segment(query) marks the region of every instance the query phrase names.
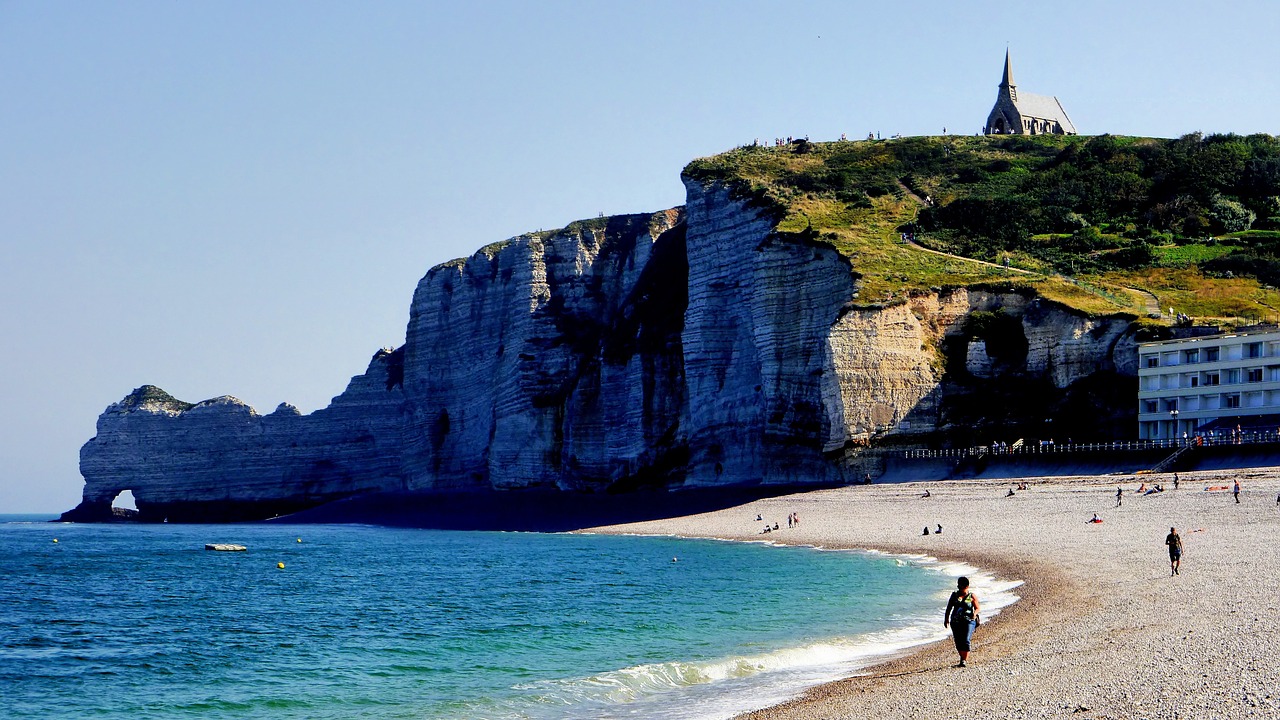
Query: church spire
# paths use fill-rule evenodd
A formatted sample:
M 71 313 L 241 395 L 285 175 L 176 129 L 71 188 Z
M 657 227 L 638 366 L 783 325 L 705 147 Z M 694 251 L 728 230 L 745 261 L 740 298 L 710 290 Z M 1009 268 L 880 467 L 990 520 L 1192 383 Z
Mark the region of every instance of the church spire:
M 1011 65 L 1010 53 L 1007 47 L 1002 81 L 1000 87 L 1015 87 Z

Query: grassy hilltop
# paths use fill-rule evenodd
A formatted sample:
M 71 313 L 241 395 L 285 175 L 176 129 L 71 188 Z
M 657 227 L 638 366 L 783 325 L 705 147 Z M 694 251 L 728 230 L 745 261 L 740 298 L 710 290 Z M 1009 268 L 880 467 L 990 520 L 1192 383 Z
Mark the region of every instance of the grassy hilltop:
M 1198 134 L 1171 140 L 1108 136 L 923 137 L 831 143 L 796 142 L 784 147 L 748 146 L 688 164 L 684 175 L 696 180 L 720 182 L 774 212 L 780 233 L 800 233 L 828 241 L 849 257 L 860 276 L 859 302 L 870 304 L 892 302 L 917 289 L 944 286 L 1020 287 L 1091 314 L 1129 313 L 1142 316 L 1171 308 L 1196 318 L 1229 323 L 1280 317 L 1280 148 L 1280 137 Z M 914 233 L 916 246 L 900 240 L 903 232 Z

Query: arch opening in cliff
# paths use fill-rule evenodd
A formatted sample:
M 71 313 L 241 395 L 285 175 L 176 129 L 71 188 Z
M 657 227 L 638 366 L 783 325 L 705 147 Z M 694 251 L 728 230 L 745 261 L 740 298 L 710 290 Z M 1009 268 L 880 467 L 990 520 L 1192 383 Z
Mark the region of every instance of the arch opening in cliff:
M 116 492 L 109 502 L 109 513 L 111 518 L 118 520 L 141 520 L 141 514 L 138 509 L 136 500 L 132 488 L 126 488 Z
M 113 510 L 119 509 L 133 511 L 137 511 L 137 504 L 132 489 L 123 489 L 116 494 L 111 503 Z

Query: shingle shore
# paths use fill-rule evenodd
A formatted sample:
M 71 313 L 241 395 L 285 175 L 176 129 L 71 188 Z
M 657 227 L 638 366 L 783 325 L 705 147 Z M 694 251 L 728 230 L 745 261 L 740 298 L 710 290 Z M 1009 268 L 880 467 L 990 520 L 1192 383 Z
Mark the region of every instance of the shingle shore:
M 842 720 L 856 718 L 1280 718 L 1280 467 L 1180 474 L 1180 489 L 1172 490 L 1172 475 L 1041 478 L 1029 480 L 1029 489 L 1006 498 L 1011 481 L 982 480 L 859 486 L 780 497 L 702 515 L 593 529 L 597 532 L 666 534 L 916 553 L 969 562 L 1004 579 L 1022 579 L 1021 600 L 979 629 L 968 668 L 953 668 L 955 656 L 949 641 L 934 643 L 908 655 L 865 670 L 863 675 L 814 688 L 790 702 L 740 716 L 745 720 Z M 1175 525 L 1185 542 L 1181 575 L 1171 578 L 1164 538 Z M 1239 477 L 1244 490 L 1237 505 L 1228 490 L 1206 491 L 1207 486 L 1228 486 Z M 1143 480 L 1164 485 L 1164 493 L 1138 497 L 1135 491 Z M 781 528 L 762 537 L 756 514 Z M 922 527 L 944 525 L 944 535 L 921 536 Z M 786 516 L 798 512 L 801 526 L 787 530 Z M 1115 507 L 1116 485 L 1126 489 L 1122 507 Z M 1095 512 L 1104 523 L 1086 523 Z

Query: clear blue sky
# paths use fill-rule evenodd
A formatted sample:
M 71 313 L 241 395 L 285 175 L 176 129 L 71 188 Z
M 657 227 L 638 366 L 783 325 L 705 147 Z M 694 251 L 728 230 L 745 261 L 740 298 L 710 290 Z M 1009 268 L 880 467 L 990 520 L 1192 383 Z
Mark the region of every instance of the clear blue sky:
M 308 412 L 326 405 L 379 347 L 402 344 L 413 287 L 429 267 L 524 231 L 555 227 L 596 214 L 655 211 L 683 203 L 679 171 L 687 161 L 760 138 L 809 135 L 812 139 L 978 131 L 995 97 L 1006 43 L 1012 50 L 1019 88 L 1059 96 L 1081 133 L 1177 136 L 1191 131 L 1279 134 L 1280 3 L 1078 2 L 1059 10 L 1040 3 L 942 2 L 348 2 L 0 2 L 0 512 L 61 512 L 79 500 L 78 447 L 92 436 L 99 412 L 140 384 L 156 384 L 188 402 L 231 393 L 267 413 L 284 400 Z

